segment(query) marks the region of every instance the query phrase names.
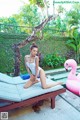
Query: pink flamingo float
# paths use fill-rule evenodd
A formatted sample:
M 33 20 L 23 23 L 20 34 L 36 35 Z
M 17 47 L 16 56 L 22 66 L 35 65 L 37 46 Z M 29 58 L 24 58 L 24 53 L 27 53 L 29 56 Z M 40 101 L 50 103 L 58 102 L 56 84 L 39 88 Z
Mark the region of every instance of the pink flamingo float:
M 66 82 L 66 87 L 72 92 L 78 95 L 80 95 L 80 73 L 77 75 L 76 76 L 77 65 L 76 61 L 73 59 L 69 59 L 65 61 L 64 66 L 67 71 L 70 66 L 71 68 L 71 70 L 68 76 L 68 78 Z

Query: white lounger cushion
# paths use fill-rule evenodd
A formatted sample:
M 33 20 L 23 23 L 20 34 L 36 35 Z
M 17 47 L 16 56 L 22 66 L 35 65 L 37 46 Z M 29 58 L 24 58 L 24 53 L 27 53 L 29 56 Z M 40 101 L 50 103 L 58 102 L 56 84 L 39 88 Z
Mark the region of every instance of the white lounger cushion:
M 0 82 L 0 99 L 8 100 L 13 101 L 21 101 L 21 99 L 19 95 L 18 90 L 16 85 L 8 84 L 4 82 Z
M 24 84 L 18 84 L 16 85 L 12 84 L 8 84 L 4 82 L 0 82 L 0 99 L 3 99 L 12 101 L 19 102 L 30 98 L 44 94 L 49 92 L 58 90 L 63 88 L 63 86 L 59 85 L 56 86 L 51 88 L 46 89 L 42 89 L 41 86 L 41 82 L 37 83 L 30 87 L 26 89 L 23 88 Z M 47 78 L 47 83 L 49 83 L 54 82 L 52 80 L 48 79 Z
M 9 84 L 18 84 L 25 83 L 28 79 L 27 80 L 23 80 L 20 76 L 14 77 L 12 77 L 2 73 L 0 73 L 0 81 L 5 82 Z
M 63 88 L 63 86 L 59 85 L 56 86 L 51 88 L 46 89 L 42 89 L 41 84 L 41 82 L 37 83 L 30 87 L 26 89 L 23 89 L 23 84 L 21 84 L 17 85 L 18 91 L 19 89 L 19 94 L 21 98 L 22 101 L 30 98 L 44 94 L 50 92 L 58 90 Z M 53 81 L 49 79 L 47 79 L 47 83 L 50 84 L 48 83 L 53 83 Z
M 5 74 L 1 73 L 0 74 L 0 81 L 7 82 L 5 81 L 9 82 L 7 81 L 12 82 L 12 77 L 9 76 Z

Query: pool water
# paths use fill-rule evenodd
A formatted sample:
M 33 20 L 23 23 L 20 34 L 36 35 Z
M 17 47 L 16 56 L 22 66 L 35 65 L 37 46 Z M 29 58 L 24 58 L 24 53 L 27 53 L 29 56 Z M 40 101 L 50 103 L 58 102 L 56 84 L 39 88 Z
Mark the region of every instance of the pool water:
M 67 79 L 68 73 L 64 73 L 66 72 L 62 73 L 54 74 L 52 75 L 53 74 L 49 75 L 48 74 L 48 78 L 49 78 L 54 81 L 61 81 L 65 84 Z

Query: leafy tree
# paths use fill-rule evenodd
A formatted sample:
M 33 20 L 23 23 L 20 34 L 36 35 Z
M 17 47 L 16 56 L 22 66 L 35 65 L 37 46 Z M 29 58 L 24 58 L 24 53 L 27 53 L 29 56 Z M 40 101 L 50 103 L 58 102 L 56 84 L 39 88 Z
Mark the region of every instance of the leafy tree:
M 66 25 L 64 21 L 64 19 L 63 21 L 59 15 L 58 18 L 56 20 L 56 25 L 55 26 L 58 32 L 60 31 L 63 32 L 66 30 Z
M 21 28 L 22 31 L 27 33 L 30 34 L 32 32 L 33 28 L 39 24 L 40 24 L 41 18 L 40 17 L 41 15 L 39 11 L 38 12 L 38 7 L 36 6 L 24 4 L 26 5 L 22 6 L 21 10 L 20 8 L 20 13 L 18 15 L 14 15 L 15 20 L 16 19 L 20 26 L 24 26 Z M 27 28 L 24 27 L 25 25 L 26 27 Z
M 44 6 L 44 1 L 42 0 L 29 0 L 31 4 L 34 4 L 39 6 L 40 7 L 44 7 L 45 5 Z
M 0 24 L 1 22 L 0 27 L 0 31 L 3 32 L 12 33 L 16 33 L 20 32 L 20 28 L 16 26 L 18 26 L 18 23 L 14 17 L 10 17 L 8 18 L 0 18 Z
M 57 9 L 58 14 L 61 13 L 63 13 L 65 10 L 60 4 Z
M 67 22 L 67 35 L 71 38 L 67 41 L 67 45 L 75 51 L 75 58 L 79 64 L 80 54 L 80 35 L 79 31 L 80 27 L 79 29 L 80 25 L 79 27 L 80 17 L 80 4 L 75 5 L 77 4 L 73 5 L 72 9 L 66 14 Z
M 48 7 L 49 9 L 49 0 L 29 0 L 31 4 L 36 5 L 41 9 L 43 15 L 43 19 L 44 18 L 49 16 Z

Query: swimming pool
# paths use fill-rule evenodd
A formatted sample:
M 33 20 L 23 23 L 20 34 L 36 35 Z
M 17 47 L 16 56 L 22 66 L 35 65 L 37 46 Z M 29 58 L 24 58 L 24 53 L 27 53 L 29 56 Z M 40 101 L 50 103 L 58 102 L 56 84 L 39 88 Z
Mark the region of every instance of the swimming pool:
M 58 72 L 54 73 L 54 72 L 49 74 L 48 76 L 47 74 L 47 77 L 54 81 L 62 81 L 64 86 L 65 86 L 69 72 L 71 71 L 69 70 L 68 72 L 64 71 L 62 72 Z M 76 74 L 76 76 L 79 72 L 80 74 L 80 69 L 77 69 Z
M 65 84 L 67 79 L 68 73 L 64 72 L 60 73 L 53 74 L 55 73 L 52 74 L 52 73 L 47 76 L 49 78 L 54 81 L 61 81 Z

